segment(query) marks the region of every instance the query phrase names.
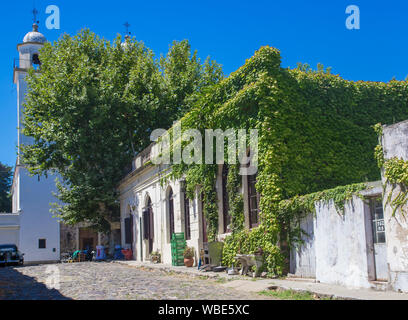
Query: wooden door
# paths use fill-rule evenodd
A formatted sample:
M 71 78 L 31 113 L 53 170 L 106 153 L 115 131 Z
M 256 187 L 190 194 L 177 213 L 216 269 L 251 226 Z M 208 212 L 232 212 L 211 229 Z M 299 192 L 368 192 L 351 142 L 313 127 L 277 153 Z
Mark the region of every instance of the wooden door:
M 149 219 L 149 254 L 152 253 L 153 249 L 154 231 L 154 219 L 152 207 L 150 206 L 148 211 Z

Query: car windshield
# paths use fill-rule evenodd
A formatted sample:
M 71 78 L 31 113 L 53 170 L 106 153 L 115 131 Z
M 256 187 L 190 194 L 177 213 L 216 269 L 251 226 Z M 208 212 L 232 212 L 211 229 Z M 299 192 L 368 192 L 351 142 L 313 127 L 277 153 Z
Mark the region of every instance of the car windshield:
M 16 245 L 0 245 L 0 251 L 17 251 L 17 249 Z

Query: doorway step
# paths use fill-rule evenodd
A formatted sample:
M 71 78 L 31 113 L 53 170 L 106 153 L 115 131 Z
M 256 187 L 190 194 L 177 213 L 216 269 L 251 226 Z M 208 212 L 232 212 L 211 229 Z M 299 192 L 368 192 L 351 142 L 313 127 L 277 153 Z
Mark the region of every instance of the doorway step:
M 378 291 L 387 291 L 388 287 L 388 281 L 379 281 L 375 280 L 377 281 L 370 281 L 371 287 L 373 290 Z

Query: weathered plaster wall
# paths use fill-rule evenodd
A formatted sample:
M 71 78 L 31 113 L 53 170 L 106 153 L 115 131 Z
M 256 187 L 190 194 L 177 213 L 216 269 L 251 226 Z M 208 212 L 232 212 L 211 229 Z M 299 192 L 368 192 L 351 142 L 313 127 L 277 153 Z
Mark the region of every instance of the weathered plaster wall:
M 290 272 L 300 277 L 311 277 L 323 283 L 337 284 L 356 288 L 360 287 L 371 288 L 370 280 L 375 280 L 375 271 L 371 222 L 368 202 L 355 195 L 351 200 L 346 202 L 344 212 L 337 212 L 333 202 L 319 202 L 315 203 L 316 213 L 308 215 L 300 221 L 300 226 L 307 233 L 301 238 L 305 243 L 297 245 L 291 252 Z M 369 188 L 360 193 L 367 197 L 376 197 L 382 194 L 381 182 L 369 183 Z
M 398 209 L 393 217 L 393 210 L 390 205 L 384 201 L 384 213 L 387 247 L 387 257 L 389 269 L 389 286 L 393 289 L 399 291 L 408 292 L 408 223 L 407 216 L 408 210 L 407 206 Z M 383 133 L 382 142 L 385 160 L 395 157 L 408 161 L 408 121 L 404 121 L 393 125 L 383 127 Z M 386 184 L 384 198 L 386 200 L 391 192 L 393 199 L 400 193 L 400 187 L 397 185 L 393 186 L 386 182 L 384 175 L 382 178 L 384 184 Z
M 324 283 L 330 283 L 342 285 L 350 287 L 370 287 L 368 275 L 367 252 L 367 244 L 365 230 L 364 202 L 355 195 L 352 200 L 348 201 L 345 206 L 344 214 L 341 212 L 337 212 L 333 202 L 328 203 L 320 202 L 315 204 L 316 210 L 316 216 L 314 222 L 315 242 L 316 264 L 316 279 Z

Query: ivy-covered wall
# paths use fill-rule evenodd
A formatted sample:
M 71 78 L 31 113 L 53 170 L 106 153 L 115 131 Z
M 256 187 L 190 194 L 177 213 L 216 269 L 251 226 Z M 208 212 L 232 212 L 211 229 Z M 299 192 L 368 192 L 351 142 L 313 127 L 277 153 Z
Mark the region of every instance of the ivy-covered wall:
M 242 197 L 236 194 L 229 197 L 234 234 L 227 239 L 224 248 L 224 262 L 230 264 L 232 256 L 239 251 L 251 253 L 261 247 L 264 253 L 267 271 L 271 274 L 281 274 L 285 272 L 290 242 L 290 226 L 294 210 L 283 210 L 280 201 L 338 186 L 380 179 L 380 172 L 377 166 L 373 151 L 377 143 L 377 136 L 372 127 L 379 122 L 391 124 L 408 118 L 408 83 L 404 81 L 392 81 L 388 83 L 347 81 L 338 76 L 321 71 L 317 72 L 282 68 L 280 53 L 276 48 L 263 47 L 238 70 L 205 93 L 193 109 L 182 120 L 182 129 L 193 128 L 197 129 L 218 128 L 225 130 L 229 128 L 249 129 L 254 128 L 259 129 L 259 167 L 256 187 L 260 194 L 261 225 L 249 231 L 243 229 L 243 212 Z M 173 177 L 186 175 L 188 190 L 192 195 L 197 185 L 202 186 L 205 204 L 205 214 L 209 223 L 209 232 L 213 239 L 217 233 L 218 218 L 215 189 L 216 165 L 182 165 L 173 165 Z M 235 168 L 229 178 L 228 191 L 239 190 L 241 181 Z
M 392 191 L 388 193 L 388 195 L 385 200 L 385 204 L 391 206 L 392 210 L 392 216 L 395 216 L 396 211 L 403 208 L 408 202 L 408 162 L 401 157 L 392 157 L 385 160 L 383 148 L 383 128 L 380 122 L 373 127 L 379 136 L 379 144 L 375 148 L 375 156 L 379 168 L 383 169 L 384 187 L 385 189 L 387 184 L 390 184 Z M 399 187 L 399 191 L 395 197 L 393 197 L 393 190 Z M 402 127 L 402 123 L 397 126 Z M 400 144 L 398 148 L 402 148 Z M 403 209 L 401 213 L 404 213 Z

